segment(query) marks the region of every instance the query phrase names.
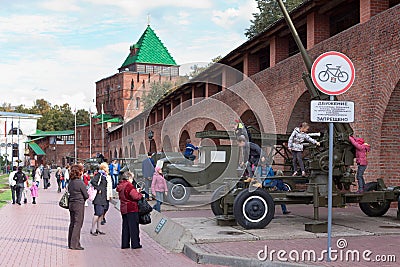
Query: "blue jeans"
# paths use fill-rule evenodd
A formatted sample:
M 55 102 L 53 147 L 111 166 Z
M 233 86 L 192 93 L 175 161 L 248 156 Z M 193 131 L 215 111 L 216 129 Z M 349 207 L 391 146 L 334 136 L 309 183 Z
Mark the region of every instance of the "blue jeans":
M 16 202 L 16 186 L 10 186 L 11 191 L 12 195 L 12 203 L 15 204 Z
M 269 180 L 265 180 L 263 184 L 263 186 L 268 187 L 275 187 L 280 191 L 288 191 L 288 189 L 285 185 L 282 180 L 279 179 L 275 179 L 268 183 L 264 183 L 268 181 Z M 285 204 L 281 204 L 281 208 L 283 213 L 287 212 L 287 208 Z
M 153 207 L 153 209 L 159 212 L 161 212 L 161 205 L 163 202 L 164 192 L 156 192 L 156 203 Z
M 145 198 L 150 198 L 151 188 L 152 178 L 147 177 L 149 178 L 144 178 L 145 186 L 144 190 Z
M 114 174 L 112 175 L 113 189 L 115 189 L 117 187 L 118 183 L 118 176 L 120 175 L 116 174 Z
M 358 183 L 358 189 L 359 191 L 363 191 L 364 190 L 365 182 L 363 176 L 364 173 L 367 167 L 366 165 L 358 165 L 358 168 L 356 176 Z

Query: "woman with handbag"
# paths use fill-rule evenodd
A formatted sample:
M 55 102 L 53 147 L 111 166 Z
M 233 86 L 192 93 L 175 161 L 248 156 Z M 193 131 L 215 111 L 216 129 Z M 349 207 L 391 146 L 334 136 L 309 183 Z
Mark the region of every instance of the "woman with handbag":
M 107 177 L 109 168 L 108 163 L 104 162 L 99 165 L 99 170 L 95 176 L 90 180 L 90 184 L 91 184 L 97 192 L 95 197 L 92 202 L 94 206 L 94 214 L 92 222 L 92 226 L 90 234 L 94 236 L 106 234 L 100 230 L 100 226 L 103 219 L 104 215 L 107 205 Z
M 124 172 L 122 179 L 118 185 L 116 189 L 119 195 L 120 203 L 120 210 L 122 217 L 122 239 L 121 249 L 125 249 L 130 248 L 135 249 L 142 248 L 142 245 L 140 244 L 139 231 L 139 217 L 138 200 L 142 199 L 141 189 L 136 189 L 132 184 L 134 176 L 132 172 Z
M 79 164 L 74 164 L 76 165 L 72 165 L 70 172 L 70 182 L 68 188 L 69 195 L 68 202 L 70 214 L 70 222 L 68 236 L 68 247 L 73 250 L 84 250 L 80 243 L 80 234 L 84 219 L 84 204 L 87 198 L 89 197 L 87 192 L 86 187 L 81 179 L 84 170 L 83 166 Z

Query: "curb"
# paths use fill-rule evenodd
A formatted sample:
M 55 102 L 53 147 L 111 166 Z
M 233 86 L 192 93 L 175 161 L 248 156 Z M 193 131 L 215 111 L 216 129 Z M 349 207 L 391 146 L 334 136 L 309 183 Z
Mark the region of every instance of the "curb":
M 294 266 L 298 266 L 305 267 L 310 265 L 302 264 L 283 262 L 261 261 L 253 258 L 249 258 L 233 256 L 222 255 L 207 253 L 198 248 L 191 244 L 185 242 L 183 250 L 183 254 L 195 262 L 199 264 L 210 264 L 227 266 L 240 267 L 246 266 L 251 267 L 259 267 L 270 266 L 275 267 Z

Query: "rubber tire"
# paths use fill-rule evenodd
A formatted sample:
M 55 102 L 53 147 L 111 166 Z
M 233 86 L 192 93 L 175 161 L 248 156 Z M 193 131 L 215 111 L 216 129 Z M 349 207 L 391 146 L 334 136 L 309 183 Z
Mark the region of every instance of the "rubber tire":
M 183 179 L 181 178 L 172 178 L 168 183 L 168 191 L 167 200 L 170 204 L 175 205 L 181 205 L 185 204 L 188 200 L 190 196 L 191 192 L 189 184 Z M 179 185 L 183 186 L 186 191 L 185 195 L 181 198 L 179 199 L 172 197 L 171 191 L 175 185 Z
M 359 203 L 360 208 L 367 216 L 372 217 L 379 217 L 384 215 L 389 210 L 391 202 L 390 204 L 389 200 L 381 203 L 374 202 L 366 203 Z M 369 192 L 370 191 L 377 191 L 377 186 L 378 186 L 377 182 L 370 182 L 365 185 L 364 190 L 365 191 Z M 378 207 L 376 206 L 379 205 Z
M 246 229 L 261 229 L 265 227 L 270 223 L 274 216 L 275 208 L 273 199 L 269 193 L 263 189 L 259 188 L 252 192 L 247 189 L 240 192 L 236 197 L 234 201 L 233 211 L 236 222 L 241 226 Z M 256 218 L 252 219 L 254 221 L 249 220 L 248 215 L 244 214 L 244 209 L 247 201 L 251 200 L 252 198 L 256 198 L 257 200 L 254 204 L 263 204 L 265 210 L 260 218 Z
M 224 191 L 225 185 L 221 185 L 223 186 L 218 187 L 213 193 L 211 197 L 211 204 L 210 202 L 212 213 L 216 216 L 223 215 L 224 213 L 224 211 L 222 205 L 222 198 L 225 196 L 223 195 Z

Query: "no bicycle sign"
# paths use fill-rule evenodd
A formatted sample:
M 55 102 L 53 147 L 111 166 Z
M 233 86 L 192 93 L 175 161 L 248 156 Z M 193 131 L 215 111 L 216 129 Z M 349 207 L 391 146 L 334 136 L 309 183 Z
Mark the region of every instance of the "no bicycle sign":
M 341 53 L 335 51 L 331 51 L 323 54 L 318 57 L 312 65 L 311 74 L 312 79 L 316 87 L 322 92 L 329 95 L 338 95 L 342 94 L 348 90 L 352 85 L 354 81 L 355 77 L 355 71 L 354 66 L 350 59 L 345 55 Z

